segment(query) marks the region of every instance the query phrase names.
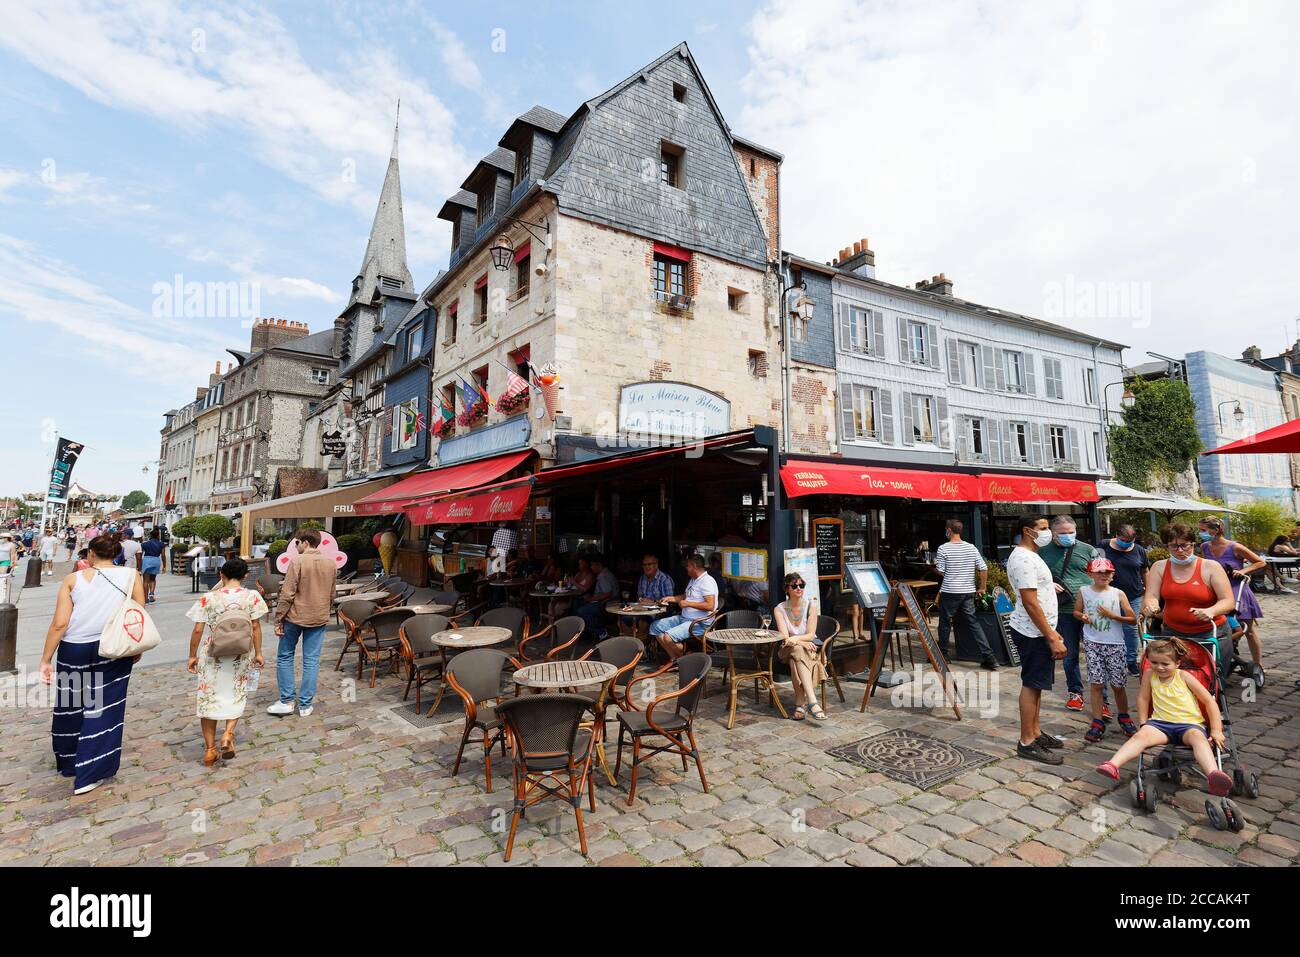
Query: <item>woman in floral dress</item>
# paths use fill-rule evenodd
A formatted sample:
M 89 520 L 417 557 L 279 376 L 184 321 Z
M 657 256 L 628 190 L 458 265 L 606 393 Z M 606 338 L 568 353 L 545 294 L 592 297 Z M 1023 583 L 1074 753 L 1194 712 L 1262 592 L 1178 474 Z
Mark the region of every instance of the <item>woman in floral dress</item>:
M 198 675 L 197 708 L 206 748 L 203 761 L 206 766 L 215 765 L 218 755 L 226 761 L 234 757 L 233 737 L 237 722 L 245 710 L 250 673 L 264 665 L 260 619 L 270 611 L 258 591 L 243 588 L 241 582 L 247 573 L 247 564 L 241 559 L 233 558 L 226 561 L 220 570 L 221 580 L 217 587 L 202 596 L 187 612 L 187 617 L 196 623 L 191 636 L 188 670 Z M 205 630 L 232 606 L 242 607 L 252 619 L 252 653 L 220 659 L 213 658 L 210 653 L 212 638 L 210 631 L 205 637 Z M 219 749 L 215 744 L 216 726 L 221 719 L 226 722 Z

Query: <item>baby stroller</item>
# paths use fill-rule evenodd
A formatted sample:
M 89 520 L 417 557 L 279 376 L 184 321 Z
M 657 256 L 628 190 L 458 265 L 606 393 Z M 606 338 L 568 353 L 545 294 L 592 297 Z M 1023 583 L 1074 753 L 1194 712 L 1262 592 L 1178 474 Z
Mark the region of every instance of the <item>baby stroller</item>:
M 1266 681 L 1266 675 L 1262 666 L 1247 658 L 1243 658 L 1239 652 L 1240 637 L 1234 637 L 1232 643 L 1233 652 L 1231 661 L 1228 667 L 1228 672 L 1238 674 L 1253 681 L 1258 689 L 1262 689 Z M 1236 602 L 1232 614 L 1234 621 L 1239 612 L 1241 595 L 1249 579 L 1243 577 L 1237 589 L 1236 596 Z
M 1231 771 L 1233 796 L 1245 796 L 1252 799 L 1259 797 L 1259 777 L 1242 763 L 1234 739 L 1224 684 L 1220 676 L 1219 645 L 1212 635 L 1203 640 L 1181 639 L 1188 649 L 1188 655 L 1181 665 L 1182 670 L 1189 671 L 1211 694 L 1220 710 L 1226 746 L 1223 750 L 1210 741 L 1220 770 Z M 1184 771 L 1201 772 L 1189 747 L 1168 745 L 1148 764 L 1148 751 L 1138 756 L 1136 774 L 1130 788 L 1133 807 L 1155 812 L 1159 796 L 1159 782 L 1166 782 L 1171 790 L 1181 784 Z M 1221 799 L 1208 798 L 1204 803 L 1209 822 L 1218 830 L 1241 831 L 1245 823 L 1239 808 L 1231 799 L 1225 797 Z M 1143 629 L 1143 644 L 1160 637 L 1147 634 Z M 1144 659 L 1143 669 L 1150 667 Z M 1149 778 L 1154 772 L 1155 780 Z

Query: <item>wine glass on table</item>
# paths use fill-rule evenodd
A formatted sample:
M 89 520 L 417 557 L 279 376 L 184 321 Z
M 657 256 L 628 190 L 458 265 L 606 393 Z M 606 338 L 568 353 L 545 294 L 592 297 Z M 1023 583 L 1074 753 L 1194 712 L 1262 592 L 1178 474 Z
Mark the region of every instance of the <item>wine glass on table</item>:
M 766 607 L 762 607 L 759 611 L 759 617 L 762 628 L 765 631 L 769 631 L 772 620 L 772 613 L 770 609 Z

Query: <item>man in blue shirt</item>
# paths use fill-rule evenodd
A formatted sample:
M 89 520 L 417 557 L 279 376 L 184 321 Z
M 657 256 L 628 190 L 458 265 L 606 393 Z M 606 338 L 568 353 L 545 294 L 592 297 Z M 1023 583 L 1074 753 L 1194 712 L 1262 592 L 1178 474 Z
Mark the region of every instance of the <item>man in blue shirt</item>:
M 1138 608 L 1145 589 L 1145 575 L 1150 563 L 1146 549 L 1136 541 L 1137 535 L 1135 528 L 1130 523 L 1118 526 L 1115 536 L 1100 543 L 1097 547 L 1115 566 L 1113 585 L 1122 591 L 1134 608 Z M 1137 625 L 1122 624 L 1129 672 L 1134 675 L 1140 674 L 1138 659 L 1139 636 Z

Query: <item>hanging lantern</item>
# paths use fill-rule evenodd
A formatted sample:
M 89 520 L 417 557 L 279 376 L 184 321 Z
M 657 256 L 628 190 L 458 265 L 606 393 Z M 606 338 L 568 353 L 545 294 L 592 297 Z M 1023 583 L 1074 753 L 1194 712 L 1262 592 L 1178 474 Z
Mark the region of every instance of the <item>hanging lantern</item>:
M 505 234 L 501 234 L 493 243 L 490 250 L 493 263 L 496 269 L 503 271 L 510 268 L 514 260 L 514 248 L 512 242 Z

